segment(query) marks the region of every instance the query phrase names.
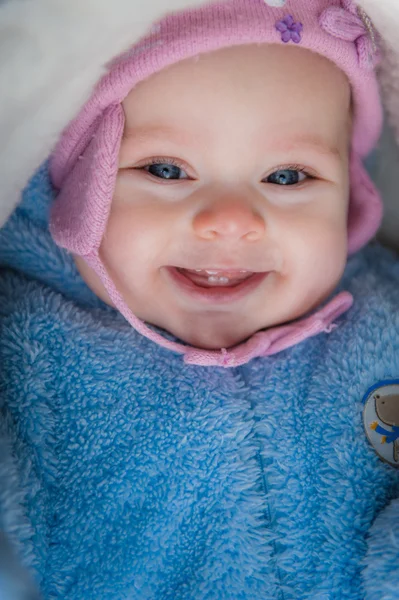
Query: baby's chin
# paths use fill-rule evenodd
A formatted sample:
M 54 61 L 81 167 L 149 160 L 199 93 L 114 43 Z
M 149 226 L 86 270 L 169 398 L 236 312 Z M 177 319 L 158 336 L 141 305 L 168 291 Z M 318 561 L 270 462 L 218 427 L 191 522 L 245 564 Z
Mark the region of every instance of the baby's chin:
M 300 305 L 286 307 L 285 311 L 272 311 L 268 314 L 258 315 L 257 319 L 253 320 L 253 310 L 250 315 L 237 313 L 198 315 L 185 315 L 177 321 L 169 322 L 163 319 L 154 324 L 170 333 L 181 341 L 194 347 L 206 350 L 216 350 L 232 348 L 250 339 L 256 333 L 277 327 L 287 325 L 306 316 L 314 310 L 330 295 L 325 293 L 319 296 L 316 301 L 309 298 Z
M 240 331 L 234 331 L 234 326 L 227 329 L 220 328 L 212 324 L 214 326 L 193 328 L 183 331 L 171 330 L 171 328 L 165 328 L 173 335 L 183 342 L 190 345 L 190 346 L 206 350 L 219 350 L 223 348 L 231 348 L 247 340 L 255 333 L 263 328 L 260 326 L 257 328 L 240 328 Z

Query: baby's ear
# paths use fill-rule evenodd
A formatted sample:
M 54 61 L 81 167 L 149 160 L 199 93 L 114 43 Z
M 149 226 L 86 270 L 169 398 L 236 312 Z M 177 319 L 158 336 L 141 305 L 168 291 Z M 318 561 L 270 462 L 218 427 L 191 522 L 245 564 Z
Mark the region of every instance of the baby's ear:
M 94 86 L 105 70 L 105 66 L 110 60 L 133 44 L 165 13 L 201 4 L 200 0 L 84 0 L 37 0 L 26 2 L 11 0 L 4 2 L 0 1 L 0 56 L 8 58 L 0 61 L 0 226 L 4 222 L 18 201 L 22 190 L 33 173 L 48 156 L 65 126 L 77 113 L 89 96 Z

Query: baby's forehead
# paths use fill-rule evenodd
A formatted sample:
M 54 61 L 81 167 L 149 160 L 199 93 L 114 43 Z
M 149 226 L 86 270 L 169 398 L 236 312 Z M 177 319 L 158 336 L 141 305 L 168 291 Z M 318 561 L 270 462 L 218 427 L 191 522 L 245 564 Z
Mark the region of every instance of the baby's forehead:
M 145 100 L 160 110 L 167 99 L 172 96 L 176 99 L 188 97 L 197 104 L 205 97 L 222 97 L 225 102 L 231 104 L 236 95 L 249 98 L 253 95 L 268 97 L 281 93 L 286 96 L 291 91 L 301 90 L 303 97 L 307 91 L 321 90 L 326 87 L 332 93 L 340 92 L 349 101 L 351 95 L 350 84 L 344 72 L 328 59 L 309 50 L 298 47 L 262 44 L 258 45 L 251 44 L 228 47 L 177 62 L 155 73 L 133 86 L 123 101 L 125 110 L 132 106 L 137 109 L 139 104 Z M 225 95 L 228 91 L 232 92 L 230 96 Z
M 124 143 L 171 142 L 183 146 L 207 146 L 220 136 L 230 138 L 232 143 L 240 138 L 260 148 L 270 143 L 279 148 L 286 146 L 311 146 L 321 152 L 341 153 L 342 139 L 346 148 L 349 136 L 350 88 L 346 76 L 328 60 L 307 50 L 277 46 L 251 46 L 247 45 L 220 50 L 180 62 L 155 74 L 132 89 L 123 102 L 125 116 Z
M 133 87 L 125 100 L 124 104 L 133 95 L 149 93 L 153 93 L 157 90 L 170 88 L 183 93 L 189 81 L 191 86 L 198 80 L 203 87 L 209 87 L 214 83 L 216 90 L 223 81 L 233 79 L 236 90 L 245 89 L 248 83 L 271 78 L 275 86 L 300 75 L 303 79 L 303 86 L 310 78 L 317 79 L 321 77 L 332 80 L 337 85 L 349 87 L 349 82 L 346 75 L 332 62 L 319 54 L 298 46 L 285 46 L 274 44 L 241 44 L 199 54 L 174 63 L 152 74 Z M 162 97 L 157 99 L 162 102 Z

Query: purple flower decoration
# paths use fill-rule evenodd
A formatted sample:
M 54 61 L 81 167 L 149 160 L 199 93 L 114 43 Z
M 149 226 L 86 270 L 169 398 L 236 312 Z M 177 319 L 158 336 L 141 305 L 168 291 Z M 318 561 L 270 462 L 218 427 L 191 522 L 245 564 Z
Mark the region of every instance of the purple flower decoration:
M 288 15 L 283 19 L 276 23 L 276 27 L 277 31 L 281 32 L 281 38 L 284 43 L 287 43 L 292 40 L 295 43 L 299 43 L 301 40 L 301 33 L 303 29 L 302 23 L 296 23 L 292 15 Z

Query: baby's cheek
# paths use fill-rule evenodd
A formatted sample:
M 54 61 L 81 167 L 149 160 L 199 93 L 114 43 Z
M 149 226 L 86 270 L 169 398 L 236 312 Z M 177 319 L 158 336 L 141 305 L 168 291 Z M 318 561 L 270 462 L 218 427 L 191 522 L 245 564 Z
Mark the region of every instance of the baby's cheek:
M 150 298 L 159 293 L 157 278 L 160 263 L 165 245 L 164 235 L 170 228 L 162 226 L 166 220 L 157 218 L 152 207 L 121 205 L 116 205 L 112 210 L 102 244 L 101 249 L 104 262 L 109 269 L 115 283 L 130 305 L 137 311 L 139 300 Z
M 340 279 L 345 267 L 347 256 L 347 233 L 344 222 L 319 219 L 306 221 L 300 231 L 291 231 L 289 251 L 291 259 L 291 266 L 294 272 L 293 277 L 297 279 L 302 279 L 302 283 L 308 288 L 309 293 L 317 295 L 331 292 Z
M 314 251 L 318 258 L 313 281 L 315 290 L 320 293 L 320 299 L 322 300 L 333 291 L 339 282 L 344 272 L 347 260 L 347 231 L 345 225 L 337 225 L 334 227 L 330 226 L 323 229 L 320 236 L 318 236 Z
M 108 262 L 114 266 L 128 264 L 130 263 L 138 251 L 137 246 L 140 239 L 140 231 L 145 231 L 145 225 L 141 225 L 139 214 L 134 215 L 135 211 L 131 207 L 125 206 L 113 206 L 111 212 L 107 225 L 106 231 L 101 245 L 102 253 L 106 257 Z

